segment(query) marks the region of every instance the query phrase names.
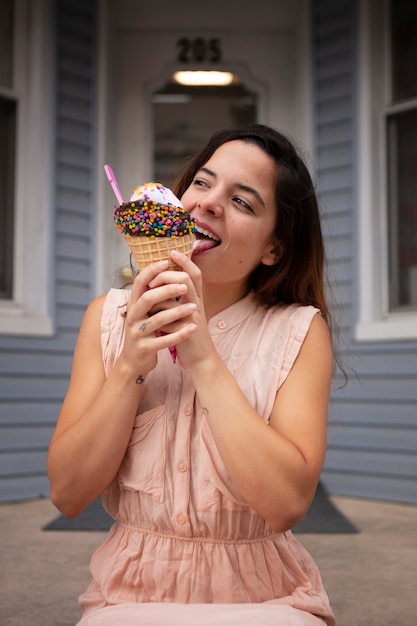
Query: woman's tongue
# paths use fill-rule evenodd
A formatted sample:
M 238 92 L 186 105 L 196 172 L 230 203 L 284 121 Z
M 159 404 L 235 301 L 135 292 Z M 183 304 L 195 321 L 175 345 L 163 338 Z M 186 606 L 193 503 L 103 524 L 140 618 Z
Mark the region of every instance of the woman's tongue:
M 195 242 L 193 250 L 193 255 L 206 251 L 219 245 L 221 243 L 198 233 L 197 233 Z

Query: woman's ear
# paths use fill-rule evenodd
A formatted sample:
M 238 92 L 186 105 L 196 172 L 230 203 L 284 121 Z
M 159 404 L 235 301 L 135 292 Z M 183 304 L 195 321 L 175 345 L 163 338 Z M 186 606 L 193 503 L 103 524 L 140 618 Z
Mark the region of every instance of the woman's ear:
M 283 248 L 281 242 L 276 240 L 268 247 L 267 247 L 265 252 L 261 259 L 261 264 L 268 266 L 272 266 L 278 263 L 281 258 L 283 254 Z

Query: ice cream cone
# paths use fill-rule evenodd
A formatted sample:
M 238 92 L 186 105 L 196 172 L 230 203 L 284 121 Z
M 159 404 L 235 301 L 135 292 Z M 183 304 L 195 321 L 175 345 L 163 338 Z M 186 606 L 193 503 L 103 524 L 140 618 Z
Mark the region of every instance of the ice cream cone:
M 177 270 L 181 269 L 178 265 L 174 263 L 170 257 L 170 251 L 175 249 L 191 258 L 195 237 L 194 233 L 176 237 L 155 237 L 155 238 L 125 235 L 123 235 L 124 239 L 128 245 L 137 266 L 138 270 L 142 270 L 148 265 L 153 262 L 161 260 L 169 260 L 169 265 L 168 269 Z

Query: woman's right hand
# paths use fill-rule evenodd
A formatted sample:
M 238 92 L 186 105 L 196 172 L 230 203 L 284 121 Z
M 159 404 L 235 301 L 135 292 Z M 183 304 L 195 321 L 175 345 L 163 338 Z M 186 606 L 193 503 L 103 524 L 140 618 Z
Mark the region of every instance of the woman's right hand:
M 138 375 L 145 377 L 156 365 L 158 351 L 167 348 L 183 340 L 192 333 L 195 328 L 194 324 L 183 324 L 177 332 L 166 334 L 161 329 L 175 322 L 185 319 L 195 311 L 197 304 L 190 302 L 180 302 L 181 298 L 186 295 L 188 288 L 185 283 L 166 283 L 150 289 L 149 284 L 161 273 L 167 270 L 168 261 L 160 261 L 150 265 L 140 272 L 135 278 L 127 307 L 124 345 L 120 358 L 130 365 Z

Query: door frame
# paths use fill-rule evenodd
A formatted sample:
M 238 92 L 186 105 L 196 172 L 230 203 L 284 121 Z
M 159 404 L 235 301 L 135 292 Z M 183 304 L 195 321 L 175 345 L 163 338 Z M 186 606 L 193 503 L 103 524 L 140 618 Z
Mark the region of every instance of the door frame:
M 104 175 L 103 164 L 108 163 L 117 165 L 117 139 L 118 127 L 117 118 L 120 113 L 118 109 L 115 82 L 118 69 L 115 62 L 117 55 L 117 37 L 119 26 L 115 17 L 115 0 L 105 0 L 99 3 L 98 95 L 97 150 L 97 193 L 96 222 L 99 235 L 96 248 L 95 269 L 95 291 L 98 295 L 115 284 L 117 272 L 127 261 L 126 246 L 113 226 L 112 214 L 115 198 Z M 248 88 L 256 92 L 258 99 L 258 120 L 279 128 L 290 135 L 310 157 L 309 162 L 313 162 L 312 148 L 311 69 L 310 0 L 298 0 L 297 7 L 292 11 L 297 14 L 292 33 L 294 54 L 291 61 L 295 77 L 292 96 L 294 121 L 292 130 L 288 131 L 279 124 L 279 120 L 269 93 L 271 87 L 261 80 L 256 79 L 244 62 L 223 62 L 217 68 L 229 71 L 234 71 L 241 76 Z M 175 70 L 181 69 L 176 62 L 167 61 L 152 81 L 144 82 L 144 111 L 147 119 L 151 120 L 151 96 Z M 145 153 L 153 154 L 152 124 L 147 124 L 146 129 L 141 138 L 141 146 Z M 287 2 L 277 0 L 275 7 L 287 15 Z M 129 20 L 124 10 L 120 19 L 124 21 L 124 29 Z M 151 175 L 149 158 L 149 169 L 142 168 L 141 172 L 145 178 L 147 173 Z M 220 28 L 224 30 L 224 20 L 219 16 Z M 202 69 L 193 66 L 188 69 Z

